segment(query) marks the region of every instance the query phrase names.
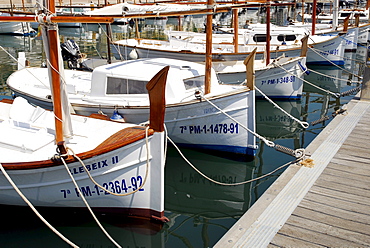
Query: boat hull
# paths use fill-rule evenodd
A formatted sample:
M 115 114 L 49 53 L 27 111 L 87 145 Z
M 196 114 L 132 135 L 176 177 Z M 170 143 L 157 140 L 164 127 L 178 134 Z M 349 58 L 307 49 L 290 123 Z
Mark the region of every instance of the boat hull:
M 164 220 L 164 133 L 155 133 L 148 137 L 148 150 L 146 146 L 145 130 L 140 131 L 142 136 L 125 145 L 115 146 L 112 142 L 109 146 L 105 144 L 83 153 L 77 153 L 83 163 L 69 157 L 66 161 L 66 166 L 59 160 L 46 159 L 51 150 L 55 150 L 54 142 L 42 146 L 32 151 L 28 150 L 23 146 L 17 149 L 11 140 L 10 132 L 23 130 L 27 135 L 22 137 L 22 142 L 29 138 L 34 144 L 37 139 L 42 140 L 43 135 L 50 136 L 46 133 L 39 131 L 32 134 L 39 124 L 33 123 L 27 125 L 19 122 L 18 126 L 10 127 L 2 126 L 2 137 L 0 144 L 1 164 L 11 179 L 27 199 L 36 207 L 75 208 L 85 208 L 86 206 L 81 197 L 83 195 L 92 209 L 106 212 Z M 0 201 L 2 205 L 23 206 L 27 205 L 10 184 L 4 173 L 0 173 Z M 78 134 L 71 143 L 67 142 L 67 147 L 74 147 L 79 141 L 78 135 L 85 139 L 82 130 L 87 129 L 91 125 L 100 126 L 104 121 L 80 116 L 74 116 L 75 123 L 91 123 L 84 125 L 74 125 Z M 123 127 L 124 124 L 109 122 L 105 128 L 111 127 L 111 132 Z M 90 179 L 83 164 L 90 173 L 97 184 Z M 80 189 L 80 193 L 71 178 L 72 176 Z M 40 156 L 45 157 L 46 160 L 37 160 Z M 113 193 L 108 193 L 96 184 Z M 138 191 L 133 192 L 142 185 L 144 186 Z M 84 143 L 84 147 L 89 147 L 89 143 Z M 146 166 L 148 157 L 150 166 Z M 5 132 L 9 134 L 8 141 Z M 113 194 L 128 194 L 123 196 Z M 29 136 L 34 134 L 34 138 Z
M 305 64 L 306 58 L 302 57 L 299 57 L 286 62 L 275 61 L 276 65 L 271 65 L 267 67 L 255 69 L 255 86 L 262 91 L 265 96 L 266 94 L 269 98 L 282 99 L 301 99 L 303 88 L 303 76 L 305 68 Z M 223 68 L 222 63 L 219 65 L 214 63 L 214 68 L 218 74 L 219 79 L 224 83 L 231 83 L 240 84 L 244 82 L 246 73 L 245 70 L 233 72 L 231 71 L 227 71 L 227 67 Z M 256 98 L 263 98 L 263 96 L 258 90 L 256 93 Z
M 149 58 L 159 58 L 157 57 L 172 59 L 174 58 L 187 61 L 198 62 L 205 62 L 205 44 L 192 44 L 191 46 L 187 47 L 173 49 L 172 42 L 154 41 L 138 44 L 130 44 L 133 40 L 127 41 L 122 41 L 111 44 L 112 52 L 116 59 L 124 60 L 128 59 Z M 345 62 L 343 57 L 344 53 L 344 40 L 338 36 L 323 42 L 318 42 L 312 45 L 307 54 L 307 64 L 331 65 L 333 64 L 340 65 L 344 65 Z M 256 46 L 252 45 L 248 45 L 240 46 L 238 54 L 233 52 L 233 46 L 229 44 L 227 45 L 218 45 L 219 52 L 212 52 L 212 61 L 237 61 L 244 60 L 251 52 L 257 46 L 258 48 L 255 58 L 258 60 L 263 59 L 265 47 L 262 45 Z M 300 56 L 301 50 L 301 46 L 289 46 L 281 45 L 270 51 L 270 58 L 273 59 L 283 56 L 290 57 L 296 57 Z
M 255 128 L 255 120 L 254 113 L 255 105 L 254 101 L 255 97 L 255 91 L 251 91 L 242 90 L 226 96 L 211 97 L 210 101 L 237 121 L 235 122 L 214 107 L 208 102 L 204 100 L 195 100 L 181 104 L 172 104 L 166 105 L 165 123 L 169 137 L 177 144 L 184 147 L 189 147 L 193 148 L 254 156 L 256 148 L 255 137 L 240 125 L 244 125 L 254 132 Z M 71 99 L 71 104 L 77 114 L 89 116 L 93 113 L 102 112 L 109 116 L 113 115 L 114 110 L 118 110 L 119 114 L 122 115 L 125 121 L 131 123 L 142 123 L 147 121 L 149 117 L 149 107 L 126 107 L 115 104 L 109 105 L 98 104 L 91 102 L 88 104 L 82 104 L 74 103 Z M 51 101 L 43 100 L 36 98 L 13 88 L 15 95 L 25 97 L 31 102 L 39 106 L 43 106 L 50 109 L 52 105 Z M 220 144 L 219 140 L 225 140 L 224 144 Z

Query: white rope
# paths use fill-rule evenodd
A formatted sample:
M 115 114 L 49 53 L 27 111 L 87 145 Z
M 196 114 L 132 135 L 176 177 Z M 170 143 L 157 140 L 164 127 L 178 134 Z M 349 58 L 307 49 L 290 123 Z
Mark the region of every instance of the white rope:
M 108 233 L 104 228 L 97 218 L 93 211 L 92 210 L 86 199 L 83 195 L 78 185 L 70 171 L 63 157 L 62 156 L 60 157 L 64 165 L 66 170 L 72 181 L 75 186 L 75 187 L 89 211 L 99 227 L 100 227 L 103 232 L 116 246 L 117 247 L 121 248 L 121 247 Z M 73 155 L 76 157 L 78 156 Z M 78 159 L 80 160 L 79 157 Z M 86 171 L 86 168 L 85 169 Z
M 309 127 L 309 123 L 305 122 L 303 122 L 300 120 L 296 118 L 287 112 L 277 104 L 273 101 L 265 94 L 258 88 L 255 85 L 255 89 L 266 99 L 277 108 L 288 116 L 293 120 L 299 123 L 305 129 Z
M 0 168 L 3 174 L 15 190 L 19 195 L 33 211 L 40 219 L 45 224 L 57 235 L 63 240 L 67 243 L 73 247 L 79 247 L 65 237 L 58 231 L 49 223 L 45 220 L 41 214 L 37 211 L 33 205 L 24 195 L 13 181 L 5 170 L 2 164 L 0 162 Z
M 146 138 L 145 136 L 146 142 L 146 148 L 147 152 L 146 161 L 146 171 L 144 179 L 142 185 L 141 185 L 135 190 L 134 191 L 122 194 L 112 192 L 106 189 L 97 182 L 94 179 L 91 175 L 89 171 L 86 167 L 83 161 L 74 153 L 72 149 L 68 148 L 67 149 L 67 150 L 72 152 L 73 156 L 80 162 L 91 181 L 97 186 L 106 192 L 112 195 L 119 196 L 127 196 L 133 194 L 137 192 L 144 187 L 148 177 L 150 165 L 150 155 L 148 137 L 148 133 L 149 127 L 150 126 L 146 127 Z
M 329 94 L 334 96 L 335 98 L 339 98 L 340 96 L 340 94 L 339 93 L 335 93 L 328 90 L 322 88 L 308 81 L 303 78 L 301 78 L 287 70 L 283 67 L 278 64 L 277 64 L 273 62 L 271 62 L 282 69 L 286 72 L 297 77 L 304 82 L 316 88 Z
M 203 173 L 198 169 L 189 161 L 175 144 L 169 137 L 166 138 L 169 140 L 179 153 L 182 158 L 198 173 L 205 178 L 210 181 L 216 184 L 224 186 L 234 186 L 241 185 L 253 182 L 254 181 L 256 181 L 273 174 L 274 173 L 279 170 L 291 164 L 293 164 L 303 159 L 304 155 L 300 157 L 293 161 L 291 161 L 275 169 L 274 170 L 259 177 L 249 180 L 236 183 L 225 183 L 217 181 L 209 177 Z
M 321 50 L 309 47 L 308 48 L 310 49 L 318 55 L 329 62 L 330 63 L 340 69 L 359 78 L 363 78 L 362 77 L 347 70 L 346 69 L 339 66 L 331 61 L 327 58 L 323 56 L 320 52 L 326 54 L 334 56 L 341 58 L 346 58 L 341 56 L 328 53 L 329 52 L 321 51 Z
M 200 96 L 204 99 L 210 104 L 218 110 L 229 118 L 237 123 L 243 128 L 261 140 L 268 146 L 270 147 L 274 147 L 275 145 L 276 144 L 272 141 L 267 140 L 266 138 L 262 136 L 251 130 L 243 124 L 241 123 L 221 109 L 209 100 L 201 93 L 200 92 Z
M 328 75 L 319 72 L 308 68 L 307 70 L 314 73 L 318 74 L 322 76 L 326 76 L 325 77 L 334 79 L 340 81 L 346 81 L 347 83 L 348 79 L 344 79 Z M 362 81 L 356 81 L 350 80 L 352 84 L 353 83 L 362 83 Z

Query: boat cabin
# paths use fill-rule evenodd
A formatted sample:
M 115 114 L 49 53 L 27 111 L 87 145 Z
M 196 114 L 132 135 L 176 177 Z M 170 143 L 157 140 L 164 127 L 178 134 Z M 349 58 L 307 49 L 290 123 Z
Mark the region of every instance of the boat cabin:
M 140 99 L 147 103 L 148 97 L 146 87 L 147 82 L 162 68 L 169 64 L 170 68 L 167 79 L 166 92 L 166 104 L 177 103 L 186 100 L 186 98 L 194 96 L 194 92 L 198 90 L 204 92 L 204 77 L 205 69 L 204 65 L 192 62 L 170 59 L 157 58 L 153 59 L 144 59 L 123 61 L 98 67 L 92 72 L 91 91 L 90 97 L 94 98 L 98 97 L 111 98 L 124 97 L 126 101 L 137 99 L 137 105 L 145 104 L 145 102 L 139 103 Z M 211 83 L 211 87 L 215 88 L 219 87 L 215 73 L 212 69 Z

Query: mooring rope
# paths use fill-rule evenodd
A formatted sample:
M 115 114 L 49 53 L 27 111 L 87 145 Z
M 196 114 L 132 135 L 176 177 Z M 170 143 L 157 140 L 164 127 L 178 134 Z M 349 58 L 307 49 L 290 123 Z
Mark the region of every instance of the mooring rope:
M 221 109 L 204 96 L 201 92 L 198 91 L 198 94 L 205 100 L 219 111 L 225 115 L 229 118 L 237 123 L 243 128 L 261 140 L 268 146 L 270 147 L 274 147 L 275 145 L 276 144 L 272 141 L 267 140 L 266 138 L 262 136 L 251 130 L 243 124 L 239 122 L 234 118 Z M 196 96 L 197 98 L 197 95 Z
M 21 191 L 14 182 L 6 171 L 1 163 L 0 164 L 0 168 L 3 174 L 15 190 L 19 195 L 25 202 L 33 211 L 44 224 L 50 228 L 48 229 L 50 229 L 63 240 L 67 243 L 73 247 L 79 248 L 78 247 L 78 246 L 69 240 L 51 225 L 36 209 L 33 205 Z
M 167 138 L 172 144 L 176 149 L 182 158 L 199 174 L 208 180 L 216 184 L 224 186 L 234 186 L 241 185 L 253 182 L 261 179 L 271 175 L 277 171 L 289 165 L 294 164 L 302 160 L 305 156 L 305 154 L 300 154 L 300 157 L 297 157 L 297 159 L 293 161 L 288 162 L 282 165 L 268 173 L 265 174 L 259 177 L 249 180 L 236 183 L 225 183 L 217 181 L 209 177 L 203 173 L 190 162 L 176 145 L 168 136 Z
M 284 113 L 293 120 L 297 122 L 305 129 L 309 127 L 309 124 L 307 122 L 303 122 L 300 120 L 296 118 L 287 112 L 277 104 L 273 101 L 257 87 L 255 85 L 255 89 L 267 100 L 277 108 Z
M 307 68 L 308 71 L 315 73 L 319 75 L 334 79 L 340 81 L 346 81 L 347 83 L 348 79 L 345 79 L 332 76 L 328 75 L 325 74 L 312 69 Z M 362 83 L 362 81 L 356 81 L 350 80 L 352 84 L 353 83 Z M 362 77 L 359 78 L 362 79 Z
M 278 64 L 274 62 L 271 62 L 275 65 L 279 67 L 291 75 L 297 76 L 299 79 L 308 84 L 311 85 L 311 86 L 316 88 L 329 94 L 334 96 L 335 98 L 339 98 L 340 96 L 340 94 L 339 93 L 335 93 L 328 90 L 322 88 L 308 81 L 303 78 L 299 77 L 291 72 L 287 70 L 279 64 Z
M 243 124 L 241 123 L 231 116 L 217 106 L 204 96 L 201 92 L 197 92 L 196 96 L 196 98 L 198 94 L 201 97 L 214 107 L 219 111 L 235 122 L 243 128 L 261 140 L 268 146 L 275 149 L 280 151 L 279 148 L 283 147 L 281 146 L 276 147 L 276 144 L 272 141 L 269 140 L 262 136 L 251 130 Z M 296 158 L 301 156 L 302 153 L 304 157 L 305 151 L 304 149 L 297 149 L 291 151 L 290 155 L 296 157 Z M 286 148 L 286 150 L 288 149 L 290 148 Z
M 146 139 L 146 148 L 147 152 L 146 155 L 146 170 L 145 177 L 144 177 L 142 185 L 140 185 L 137 189 L 132 191 L 132 192 L 125 193 L 123 194 L 115 193 L 106 189 L 97 182 L 94 179 L 84 163 L 74 152 L 71 148 L 67 148 L 67 151 L 71 151 L 73 156 L 77 159 L 84 168 L 85 171 L 92 182 L 97 186 L 106 192 L 112 195 L 119 196 L 127 196 L 133 194 L 137 192 L 144 187 L 148 177 L 150 165 L 150 153 L 149 146 L 148 135 L 149 125 L 148 127 L 147 125 L 145 135 L 146 133 L 145 141 Z M 63 158 L 63 155 L 61 155 L 61 158 Z
M 307 47 L 321 57 L 326 60 L 333 65 L 342 70 L 359 78 L 363 78 L 362 77 L 358 75 L 351 72 L 344 68 L 339 66 L 331 61 L 327 58 L 325 57 L 321 54 L 319 53 L 322 53 L 338 57 L 339 58 L 346 58 L 338 55 L 331 54 L 327 52 L 319 50 L 319 49 L 309 47 Z
M 105 229 L 97 218 L 80 189 L 79 186 L 73 176 L 69 170 L 68 166 L 65 161 L 62 155 L 60 158 L 62 161 L 64 165 L 66 170 L 72 181 L 75 186 L 75 188 L 78 192 L 80 196 L 83 201 L 97 224 L 103 232 L 111 241 L 117 247 L 121 248 L 121 247 L 109 234 Z M 79 160 L 80 160 L 77 156 L 73 155 Z M 84 166 L 85 170 L 86 172 L 86 168 Z M 69 148 L 68 150 L 70 150 Z

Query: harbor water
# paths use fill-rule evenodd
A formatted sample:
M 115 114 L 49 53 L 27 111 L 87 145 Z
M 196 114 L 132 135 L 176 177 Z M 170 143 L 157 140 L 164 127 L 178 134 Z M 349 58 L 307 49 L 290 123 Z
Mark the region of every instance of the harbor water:
M 282 169 L 270 175 L 239 186 L 223 186 L 215 184 L 202 176 L 188 164 L 175 148 L 168 147 L 165 172 L 165 215 L 171 221 L 163 224 L 141 220 L 128 219 L 118 216 L 98 215 L 99 220 L 110 235 L 123 247 L 133 247 L 212 247 L 227 231 L 254 203 L 285 169 Z M 305 148 L 330 121 L 334 113 L 342 108 L 352 99 L 353 95 L 337 98 L 305 82 L 302 99 L 298 101 L 275 101 L 278 105 L 295 118 L 310 123 L 326 116 L 330 119 L 304 129 L 286 114 L 265 99 L 258 99 L 256 105 L 256 121 L 257 133 L 278 144 L 292 149 Z M 262 141 L 258 141 L 259 148 L 254 158 L 227 158 L 192 150 L 179 148 L 184 156 L 200 171 L 214 180 L 226 183 L 236 183 L 258 178 L 293 160 L 293 157 L 266 146 Z M 38 217 L 27 207 L 10 207 L 2 206 L 3 219 L 0 229 L 0 239 L 1 247 L 70 247 L 40 221 Z M 52 209 L 39 210 L 46 220 L 66 237 L 80 247 L 93 248 L 114 247 L 113 243 L 107 238 L 87 211 L 56 211 Z M 366 46 L 359 45 L 356 53 L 347 53 L 347 65 L 340 67 L 332 66 L 310 67 L 311 73 L 305 76 L 305 80 L 326 90 L 335 93 L 344 92 L 356 87 L 358 79 L 355 75 L 361 75 L 365 59 Z M 17 57 L 19 52 L 24 52 L 31 66 L 40 66 L 45 60 L 42 50 L 42 41 L 37 37 L 0 36 L 0 43 L 0 86 L 1 98 L 11 98 L 12 94 L 6 85 L 6 78 L 17 69 L 17 64 L 12 57 Z M 77 28 L 60 28 L 61 42 L 74 38 L 80 47 L 81 51 L 89 57 L 107 57 L 107 43 L 103 27 L 96 25 Z M 113 38 L 120 38 L 127 26 L 115 26 L 113 30 Z

